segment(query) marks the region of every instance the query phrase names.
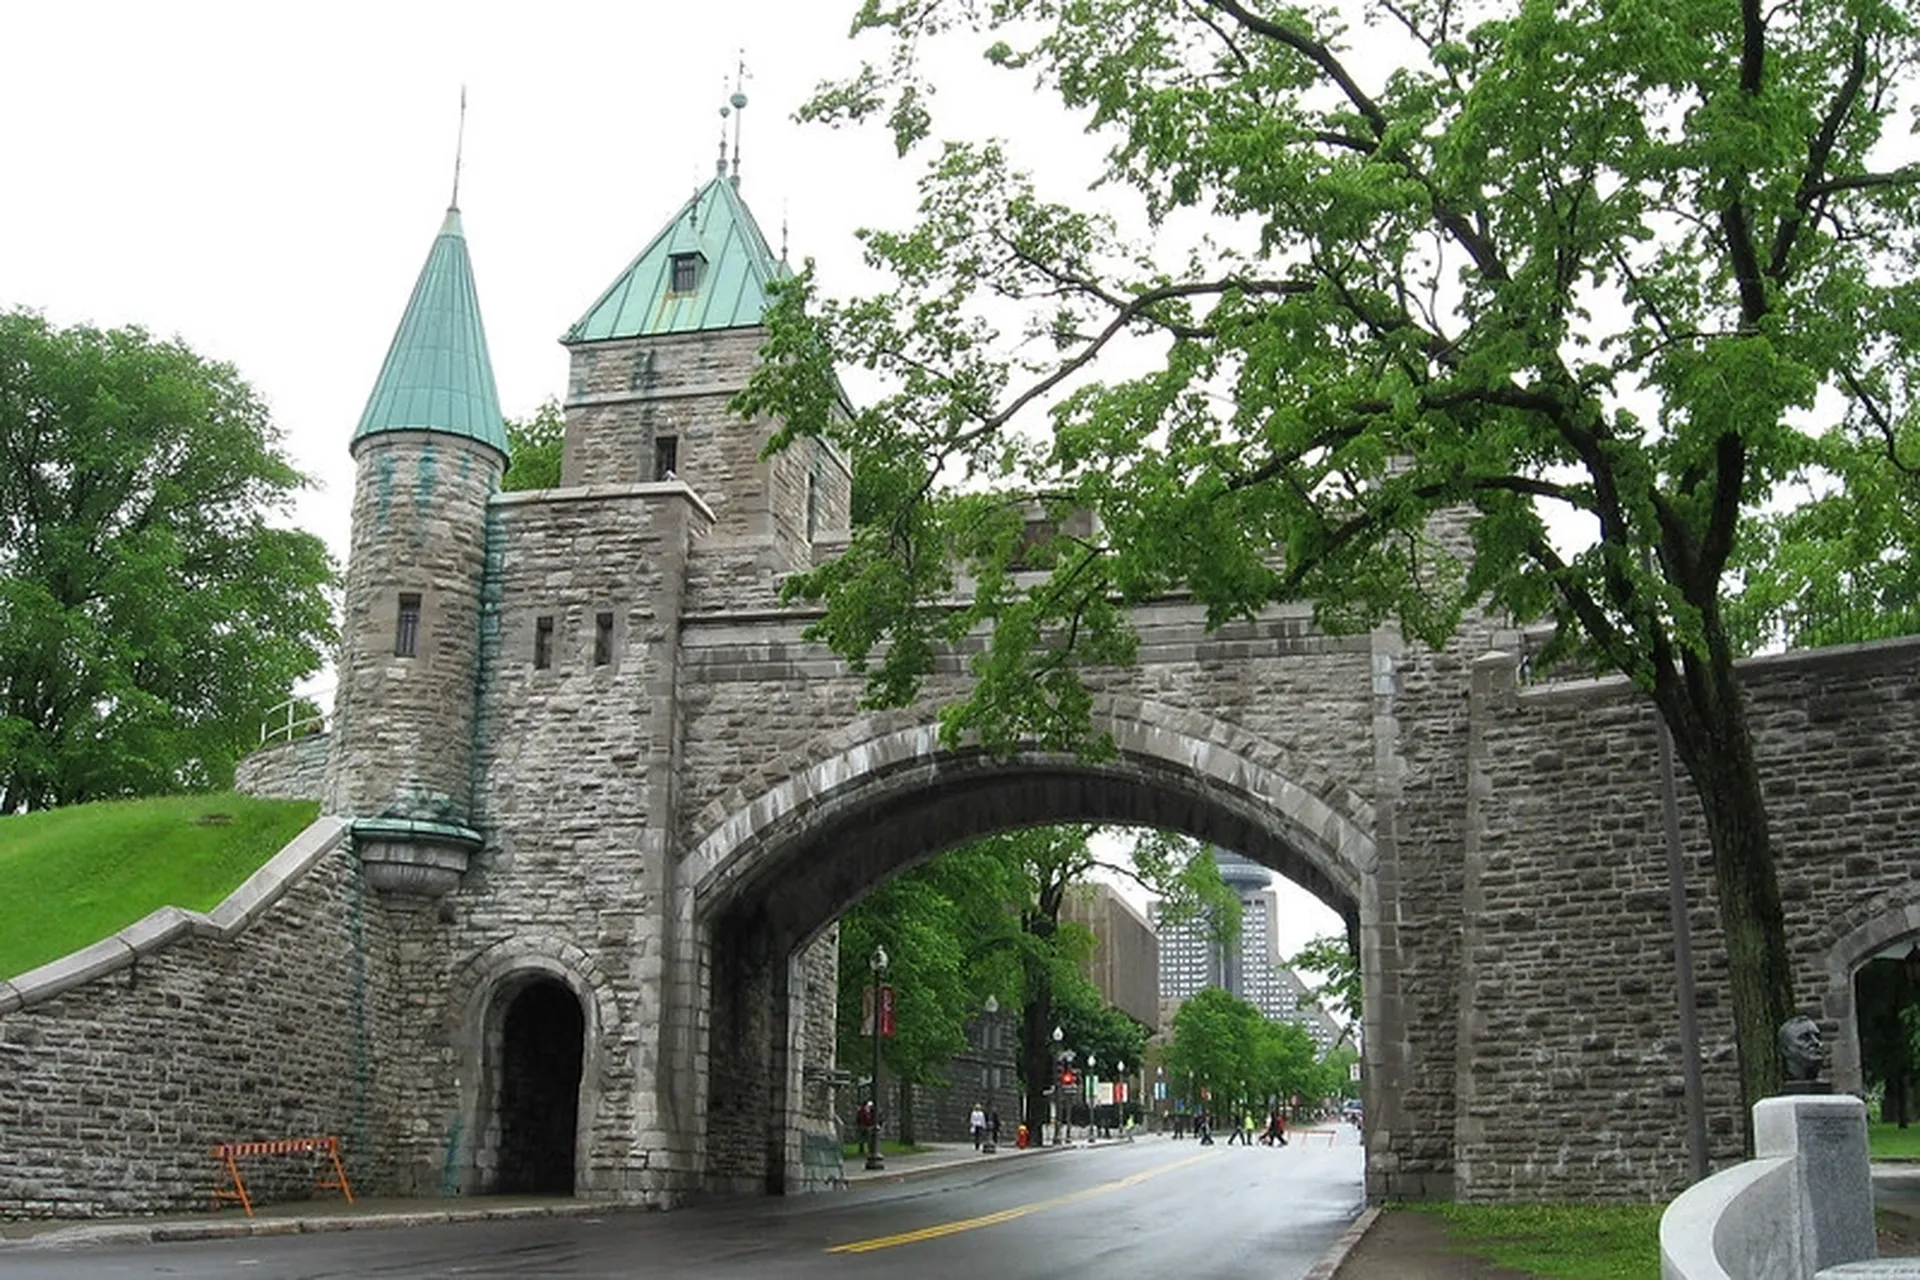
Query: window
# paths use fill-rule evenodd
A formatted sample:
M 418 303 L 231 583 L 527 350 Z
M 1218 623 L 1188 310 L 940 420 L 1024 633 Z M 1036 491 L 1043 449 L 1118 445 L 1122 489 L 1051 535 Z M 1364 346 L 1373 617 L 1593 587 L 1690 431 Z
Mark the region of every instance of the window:
M 552 616 L 542 616 L 536 619 L 534 654 L 534 665 L 538 670 L 551 668 L 554 631 L 554 620 Z
M 611 612 L 599 612 L 596 618 L 596 627 L 593 662 L 597 666 L 604 666 L 610 662 L 612 649 L 614 616 Z
M 421 602 L 421 596 L 417 593 L 402 593 L 399 598 L 394 647 L 394 655 L 400 657 L 412 657 L 417 655 Z
M 673 436 L 662 436 L 655 439 L 653 479 L 657 481 L 663 481 L 677 478 L 677 438 Z
M 670 261 L 670 292 L 678 294 L 692 293 L 696 290 L 699 278 L 700 256 L 693 253 L 673 254 Z

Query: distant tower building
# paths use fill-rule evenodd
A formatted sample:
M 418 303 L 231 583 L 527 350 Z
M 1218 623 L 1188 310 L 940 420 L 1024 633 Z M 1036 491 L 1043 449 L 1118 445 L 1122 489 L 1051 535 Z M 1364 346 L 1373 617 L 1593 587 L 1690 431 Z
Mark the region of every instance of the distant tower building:
M 1069 891 L 1063 903 L 1061 917 L 1086 926 L 1094 936 L 1095 948 L 1084 969 L 1107 1004 L 1127 1014 L 1152 1033 L 1159 1029 L 1159 1001 L 1156 994 L 1160 964 L 1158 944 L 1151 925 L 1132 904 L 1106 884 L 1091 884 Z
M 1272 871 L 1234 853 L 1214 851 L 1221 878 L 1238 896 L 1243 914 L 1237 944 L 1225 948 L 1209 938 L 1203 922 L 1162 919 L 1158 902 L 1150 906 L 1160 953 L 1159 986 L 1163 1023 L 1170 1027 L 1172 1014 L 1180 1002 L 1209 987 L 1219 988 L 1255 1006 L 1268 1020 L 1296 1022 L 1306 1029 L 1323 1055 L 1339 1037 L 1339 1024 L 1322 1010 L 1301 1008 L 1307 994 L 1304 983 L 1284 964 L 1278 945 L 1278 898 L 1271 886 Z

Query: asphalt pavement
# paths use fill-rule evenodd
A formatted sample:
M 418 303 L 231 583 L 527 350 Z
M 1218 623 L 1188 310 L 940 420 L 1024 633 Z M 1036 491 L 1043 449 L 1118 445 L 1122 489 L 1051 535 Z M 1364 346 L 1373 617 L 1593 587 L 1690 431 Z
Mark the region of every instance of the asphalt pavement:
M 6 1271 L 8 1254 L 22 1262 L 40 1250 L 62 1250 L 92 1245 L 129 1246 L 152 1243 L 200 1242 L 392 1228 L 420 1228 L 466 1223 L 520 1222 L 545 1218 L 603 1219 L 621 1209 L 608 1203 L 556 1197 L 513 1197 L 362 1199 L 351 1205 L 332 1199 L 261 1205 L 252 1219 L 235 1207 L 217 1212 L 81 1222 L 0 1221 L 0 1272 Z M 846 1176 L 853 1186 L 906 1181 L 983 1163 L 1045 1159 L 1056 1153 L 1122 1144 L 1126 1139 L 1082 1139 L 1069 1145 L 1021 1149 L 1007 1144 L 992 1152 L 977 1151 L 968 1144 L 929 1144 L 911 1154 L 887 1155 L 882 1170 L 867 1170 L 857 1158 L 847 1161 Z M 1307 1280 L 1370 1280 L 1375 1274 L 1403 1276 L 1395 1271 L 1351 1273 L 1340 1267 L 1364 1237 L 1376 1215 L 1365 1213 L 1307 1273 Z M 1351 1129 L 1300 1130 L 1291 1135 L 1301 1145 L 1354 1141 Z M 1159 1135 L 1140 1135 L 1140 1144 L 1198 1146 Z

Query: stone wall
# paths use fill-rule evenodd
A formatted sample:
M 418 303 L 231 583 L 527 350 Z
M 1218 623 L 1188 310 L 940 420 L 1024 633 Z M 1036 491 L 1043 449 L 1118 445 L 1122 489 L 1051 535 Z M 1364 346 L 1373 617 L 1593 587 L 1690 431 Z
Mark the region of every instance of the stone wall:
M 234 787 L 237 792 L 262 798 L 318 800 L 324 796 L 331 738 L 328 733 L 315 733 L 264 747 L 246 756 L 236 764 Z
M 1468 860 L 1465 951 L 1473 958 L 1461 990 L 1459 1163 L 1462 1195 L 1484 1200 L 1568 1197 L 1632 1199 L 1672 1192 L 1689 1178 L 1673 956 L 1654 720 L 1646 701 L 1618 680 L 1518 689 L 1511 660 L 1489 657 L 1475 686 L 1475 823 Z M 1800 1003 L 1819 1014 L 1830 947 L 1859 920 L 1900 910 L 1918 897 L 1909 869 L 1920 846 L 1920 799 L 1911 783 L 1920 767 L 1920 643 L 1904 641 L 1756 660 L 1742 668 L 1766 793 Z M 1739 1158 L 1744 1136 L 1730 1007 L 1707 845 L 1697 803 L 1683 774 L 1678 784 L 1713 1162 Z M 1830 1041 L 1853 1035 L 1850 1010 L 1826 1028 Z
M 358 1194 L 391 1194 L 399 1126 L 391 1102 L 392 1073 L 407 1069 L 383 1054 L 399 1015 L 391 984 L 392 941 L 380 910 L 368 903 L 355 862 L 336 834 L 304 857 L 307 867 L 281 883 L 257 876 L 209 918 L 168 909 L 120 936 L 0 988 L 0 1217 L 74 1217 L 205 1208 L 215 1177 L 209 1148 L 220 1142 L 333 1134 L 341 1137 L 345 1163 Z M 312 1195 L 312 1174 L 303 1157 L 252 1160 L 242 1171 L 262 1200 Z

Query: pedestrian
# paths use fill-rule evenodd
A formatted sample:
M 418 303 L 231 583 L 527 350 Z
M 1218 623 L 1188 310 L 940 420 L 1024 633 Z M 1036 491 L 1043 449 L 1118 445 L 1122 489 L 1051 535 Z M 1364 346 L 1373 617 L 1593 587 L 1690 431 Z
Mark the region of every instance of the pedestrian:
M 1242 1137 L 1243 1145 L 1249 1148 L 1253 1145 L 1257 1129 L 1255 1118 L 1252 1111 L 1248 1110 L 1242 1116 Z
M 1285 1134 L 1285 1119 L 1281 1112 L 1277 1110 L 1270 1117 L 1267 1133 L 1265 1139 L 1268 1145 L 1281 1146 L 1287 1146 L 1287 1140 Z
M 971 1111 L 968 1120 L 973 1146 L 976 1151 L 980 1150 L 984 1140 L 986 1131 L 986 1117 L 983 1104 L 976 1102 Z
M 1184 1112 L 1176 1112 L 1173 1117 L 1173 1136 L 1176 1141 L 1185 1138 L 1186 1116 Z
M 987 1129 L 991 1146 L 997 1148 L 1000 1142 L 1001 1128 L 1001 1117 L 996 1107 L 989 1107 L 987 1114 Z
M 1211 1129 L 1211 1118 L 1205 1111 L 1201 1111 L 1196 1114 L 1194 1122 L 1196 1135 L 1200 1145 L 1214 1145 Z

